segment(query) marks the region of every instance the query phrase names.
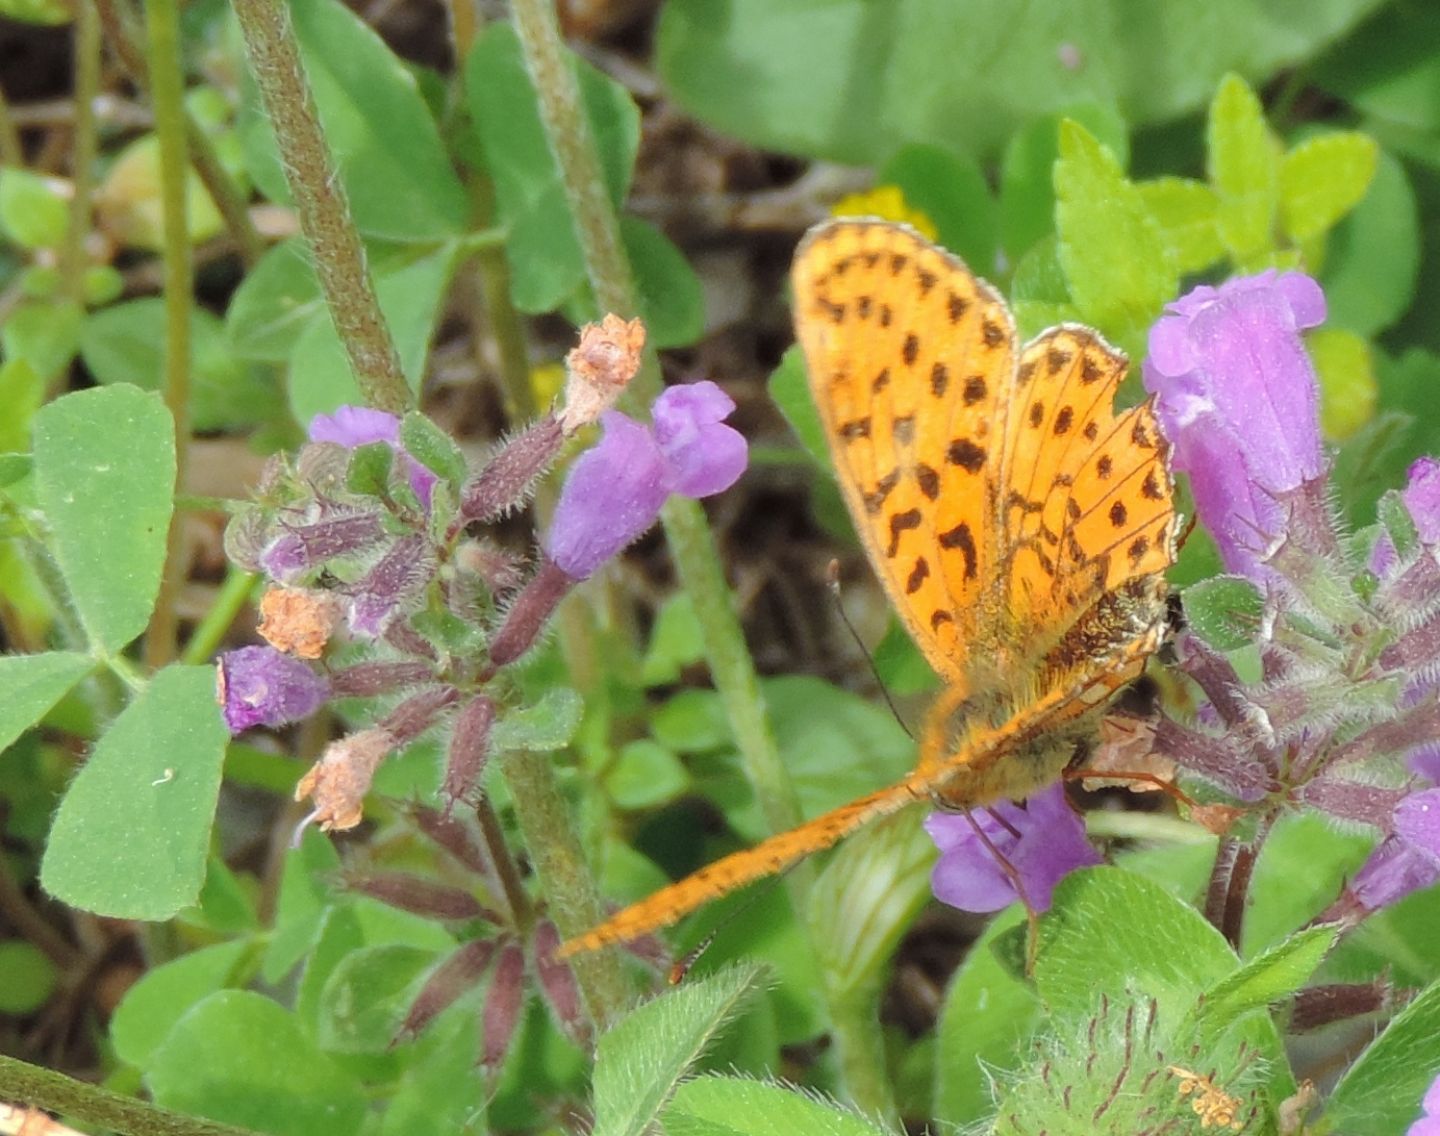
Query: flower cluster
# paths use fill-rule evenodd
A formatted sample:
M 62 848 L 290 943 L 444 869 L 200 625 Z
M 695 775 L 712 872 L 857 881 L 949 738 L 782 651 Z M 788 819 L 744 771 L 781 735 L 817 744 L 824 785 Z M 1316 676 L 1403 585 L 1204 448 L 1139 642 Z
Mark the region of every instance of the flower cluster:
M 425 419 L 348 406 L 316 418 L 293 465 L 279 458 L 270 465 L 257 500 L 234 518 L 225 536 L 231 559 L 271 581 L 262 603 L 261 634 L 269 644 L 227 652 L 219 661 L 218 684 L 225 720 L 232 732 L 304 720 L 331 698 L 381 699 L 388 708 L 375 722 L 332 743 L 298 788 L 315 805 L 310 819 L 326 829 L 349 829 L 361 820 L 363 800 L 381 761 L 431 729 L 443 726 L 450 736 L 443 792 L 448 808 L 474 794 L 484 770 L 499 707 L 486 687 L 500 668 L 516 661 L 535 643 L 561 597 L 653 525 L 671 494 L 705 497 L 731 486 L 747 464 L 744 438 L 723 422 L 735 405 L 713 382 L 670 387 L 654 402 L 652 428 L 609 409 L 638 367 L 644 327 L 611 317 L 586 329 L 569 359 L 565 403 L 503 444 L 474 473 L 453 443 Z M 572 464 L 537 569 L 475 531 L 519 507 L 578 430 L 600 420 L 604 438 Z M 321 671 L 308 660 L 332 661 Z

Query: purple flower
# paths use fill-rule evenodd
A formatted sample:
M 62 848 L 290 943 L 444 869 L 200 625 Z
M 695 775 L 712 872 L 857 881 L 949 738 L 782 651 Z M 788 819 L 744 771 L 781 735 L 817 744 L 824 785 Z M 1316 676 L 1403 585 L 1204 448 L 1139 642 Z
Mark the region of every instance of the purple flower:
M 1396 807 L 1393 818 L 1394 834 L 1388 837 L 1375 849 L 1350 883 L 1348 891 L 1367 911 L 1375 911 L 1394 903 L 1415 891 L 1440 881 L 1440 788 L 1428 788 L 1409 794 Z
M 1400 497 L 1416 527 L 1418 537 L 1423 544 L 1432 546 L 1440 544 L 1440 461 L 1427 456 L 1418 459 L 1409 467 L 1406 487 L 1401 492 Z M 1395 557 L 1394 545 L 1387 534 L 1382 534 L 1371 553 L 1369 568 L 1378 575 L 1385 575 L 1394 563 Z
M 580 456 L 571 468 L 554 515 L 546 543 L 550 560 L 573 580 L 582 580 L 652 526 L 672 492 L 696 498 L 720 492 L 734 483 L 746 467 L 747 447 L 743 436 L 721 421 L 733 411 L 735 403 L 712 382 L 703 381 L 667 389 L 654 403 L 654 430 L 619 412 L 608 411 L 600 417 L 604 430 L 600 443 Z
M 234 736 L 256 725 L 275 727 L 306 718 L 316 711 L 330 695 L 328 683 L 303 662 L 267 646 L 250 646 L 223 653 L 218 659 L 217 692 L 227 726 Z
M 350 449 L 376 442 L 384 442 L 404 457 L 412 490 L 425 508 L 429 510 L 433 486 L 437 480 L 436 475 L 405 453 L 399 443 L 400 420 L 393 414 L 364 406 L 340 406 L 333 415 L 316 415 L 309 424 L 308 437 L 313 442 L 330 442 Z
M 1270 577 L 1262 562 L 1266 550 L 1283 531 L 1285 515 L 1275 496 L 1318 477 L 1325 467 L 1319 426 L 1317 381 L 1299 333 L 1324 321 L 1326 301 L 1317 283 L 1303 273 L 1270 271 L 1229 281 L 1218 288 L 1199 286 L 1170 306 L 1151 329 L 1142 381 L 1156 397 L 1157 414 L 1174 450 L 1174 468 L 1189 473 L 1198 514 L 1215 539 L 1227 568 L 1262 583 Z
M 1407 1136 L 1440 1136 L 1440 1075 L 1437 1075 L 1425 1093 L 1422 1103 L 1424 1115 L 1415 1121 L 1407 1131 Z
M 1047 911 L 1055 884 L 1073 869 L 1100 863 L 1101 858 L 1086 838 L 1082 820 L 1069 804 L 1061 783 L 1032 795 L 1023 806 L 1007 801 L 969 813 L 932 812 L 923 824 L 942 854 L 932 873 L 932 888 L 938 900 L 964 910 L 983 914 L 1000 910 L 1018 898 L 1014 881 L 974 829 L 979 825 L 992 846 L 1009 862 L 1031 908 Z

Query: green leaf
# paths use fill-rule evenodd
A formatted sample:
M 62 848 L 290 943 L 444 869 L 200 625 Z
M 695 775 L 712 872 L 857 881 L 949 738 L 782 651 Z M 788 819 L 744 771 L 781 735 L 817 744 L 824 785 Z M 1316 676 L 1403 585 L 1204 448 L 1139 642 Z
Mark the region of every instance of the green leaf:
M 48 892 L 72 906 L 116 918 L 162 920 L 197 901 L 202 886 L 227 734 L 215 700 L 213 667 L 174 665 L 159 672 L 101 738 L 59 805 L 41 866 L 41 883 Z
M 68 368 L 79 346 L 79 336 L 84 316 L 83 308 L 70 301 L 23 302 L 0 321 L 0 348 L 7 363 L 25 361 L 37 375 L 48 382 Z
M 13 166 L 0 169 L 0 224 L 6 235 L 23 247 L 30 249 L 58 247 L 63 241 L 69 226 L 69 206 L 67 198 L 61 193 L 62 183 Z
M 492 736 L 493 748 L 540 752 L 560 749 L 569 743 L 579 726 L 584 707 L 581 697 L 573 688 L 553 687 L 536 703 L 527 707 L 508 710 L 496 723 Z
M 807 451 L 820 467 L 830 469 L 830 457 L 822 423 L 809 388 L 803 355 L 798 345 L 792 345 L 785 353 L 769 380 L 768 393 Z
M 458 256 L 457 246 L 450 244 L 421 258 L 376 273 L 375 285 L 379 303 L 399 353 L 402 370 L 412 390 L 418 390 L 423 375 L 430 342 Z M 289 358 L 289 402 L 296 421 L 307 424 L 316 414 L 329 414 L 341 406 L 365 404 L 327 310 L 318 312 L 298 339 Z
M 593 1089 L 595 1120 L 592 1136 L 642 1136 L 653 1128 L 663 1107 L 686 1073 L 738 1010 L 757 991 L 763 971 L 754 965 L 739 965 L 667 992 L 640 1007 L 602 1034 L 597 1041 Z
M 1202 271 L 1221 259 L 1225 252 L 1217 226 L 1219 200 L 1214 190 L 1204 182 L 1178 177 L 1163 177 L 1138 184 L 1141 197 L 1158 224 L 1177 270 L 1183 275 Z
M 1352 435 L 1367 423 L 1374 414 L 1378 396 L 1378 385 L 1371 359 L 1370 345 L 1365 338 L 1345 329 L 1326 327 L 1311 332 L 1306 339 L 1306 346 L 1315 368 L 1321 389 L 1321 424 L 1327 439 L 1342 440 Z
M 183 1015 L 194 1005 L 217 990 L 243 983 L 246 967 L 241 965 L 254 951 L 247 941 L 237 940 L 204 947 L 151 968 L 127 990 L 110 1023 L 110 1035 L 117 1055 L 124 1061 L 143 1070 L 148 1066 L 154 1053 Z
M 1223 651 L 1238 649 L 1252 643 L 1259 628 L 1264 599 L 1254 584 L 1248 580 L 1238 576 L 1217 576 L 1200 582 L 1185 589 L 1183 594 L 1186 617 L 1192 629 L 1213 648 Z
M 437 1022 L 427 1030 L 425 1040 L 434 1042 L 421 1059 L 407 1062 L 406 1067 L 388 1100 L 378 1136 L 462 1135 L 472 1131 L 478 1101 L 486 1099 L 491 1087 L 485 1083 L 477 1052 L 478 1031 L 471 1020 L 456 1019 L 447 1037 L 442 1033 L 443 1025 Z M 545 1086 L 537 1085 L 535 1063 L 527 1061 L 526 1070 L 534 1099 L 550 1099 Z M 487 1116 L 493 1132 L 498 1125 L 498 1117 Z
M 42 1007 L 50 998 L 57 985 L 59 976 L 55 964 L 41 951 L 29 942 L 14 939 L 0 941 L 0 1013 L 17 1016 L 30 1014 Z
M 41 720 L 56 702 L 93 668 L 94 662 L 87 656 L 72 652 L 49 652 L 33 655 L 0 655 L 0 690 L 5 690 L 5 697 L 0 700 L 0 751 L 7 749 L 27 729 Z
M 733 739 L 725 710 L 714 691 L 692 689 L 681 691 L 653 711 L 651 715 L 651 732 L 658 741 L 679 753 L 688 754 L 713 751 L 732 743 Z
M 354 447 L 347 466 L 345 482 L 347 490 L 353 494 L 383 498 L 390 495 L 390 480 L 395 461 L 395 452 L 387 442 L 371 442 Z
M 809 892 L 807 916 L 823 981 L 834 996 L 842 998 L 878 998 L 894 949 L 931 897 L 930 871 L 938 855 L 934 844 L 921 828 L 922 810 L 914 809 L 866 828 L 846 841 L 830 858 Z
M 161 1106 L 279 1136 L 355 1136 L 367 1114 L 367 1098 L 361 1083 L 313 1045 L 305 1036 L 295 1016 L 270 1000 L 250 992 L 226 990 L 211 995 L 185 1014 L 154 1053 L 146 1079 L 155 1102 Z
M 402 420 L 400 426 L 400 443 L 405 452 L 440 478 L 458 489 L 468 478 L 468 466 L 463 454 L 452 438 L 429 418 L 418 412 L 409 412 Z
M 54 552 L 85 629 L 98 650 L 116 653 L 145 629 L 159 588 L 164 563 L 176 473 L 174 425 L 160 397 L 123 385 L 72 393 L 50 403 L 35 415 L 33 432 L 37 494 L 52 533 Z
M 1344 514 L 1358 527 L 1374 522 L 1375 503 L 1386 490 L 1404 481 L 1405 471 L 1416 451 L 1410 444 L 1417 434 L 1435 430 L 1433 415 L 1418 421 L 1402 411 L 1386 410 L 1378 413 L 1339 447 L 1334 458 L 1330 480 L 1336 491 Z
M 1221 935 L 1192 908 L 1172 897 L 1158 884 L 1116 868 L 1088 868 L 1071 873 L 1056 886 L 1052 908 L 1041 923 L 1039 950 L 1035 973 L 1036 989 L 1053 1013 L 1085 1015 L 1103 993 L 1122 1005 L 1143 993 L 1159 1001 L 1162 1017 L 1188 1013 L 1197 995 L 1236 969 L 1236 957 Z
M 640 313 L 645 323 L 648 341 L 656 349 L 689 346 L 700 338 L 705 328 L 705 299 L 699 278 L 681 250 L 662 232 L 646 222 L 632 216 L 621 216 L 620 223 L 622 240 L 635 277 Z
M 333 891 L 330 881 L 340 867 L 339 856 L 330 840 L 314 829 L 306 829 L 298 847 L 288 849 L 284 859 L 272 933 L 262 965 L 262 976 L 267 983 L 278 984 L 314 945 L 318 938 Z
M 464 232 L 470 218 L 470 204 L 447 154 L 435 122 L 417 88 L 413 73 L 393 54 L 375 32 L 337 0 L 294 0 L 287 4 L 322 127 L 358 230 L 368 236 L 404 242 L 438 241 Z M 290 201 L 269 125 L 247 73 L 246 96 L 239 123 L 245 146 L 247 167 L 254 182 L 274 202 Z
M 1135 185 L 1128 181 L 1113 156 L 1080 125 L 1067 121 L 1060 127 L 1060 157 L 1055 166 L 1059 257 L 1069 283 L 1069 292 L 1081 316 L 1132 349 L 1142 343 L 1150 324 L 1178 290 L 1179 280 L 1162 233 Z
M 25 359 L 6 359 L 0 366 L 0 405 L 5 407 L 6 413 L 0 420 L 0 453 L 12 453 L 29 452 L 33 417 L 44 401 L 44 386 L 39 375 Z
M 1328 924 L 1299 931 L 1224 978 L 1207 990 L 1192 1014 L 1193 1027 L 1200 1034 L 1202 1048 L 1219 1039 L 1240 1017 L 1253 1010 L 1259 1010 L 1293 995 L 1308 981 L 1339 937 L 1339 926 Z
M 1013 908 L 993 920 L 970 949 L 947 990 L 937 1026 L 934 1101 L 935 1118 L 939 1122 L 961 1128 L 989 1118 L 995 1106 L 989 1079 L 983 1070 L 1009 1071 L 1019 1067 L 1026 1042 L 1042 1015 L 1042 1007 L 1034 991 L 999 960 L 992 946 L 997 938 L 1022 924 L 1019 908 Z
M 317 1043 L 328 1052 L 381 1054 L 387 1052 L 393 1044 L 429 967 L 435 962 L 436 952 L 399 943 L 359 948 L 345 955 L 327 978 L 319 1004 L 319 1018 L 316 1031 Z
M 643 663 L 641 678 L 645 686 L 657 686 L 675 683 L 684 668 L 702 661 L 704 657 L 704 638 L 690 594 L 685 591 L 677 591 L 664 601 L 655 619 Z
M 649 739 L 637 739 L 622 746 L 613 764 L 606 771 L 603 784 L 607 794 L 617 807 L 624 809 L 642 809 L 660 805 L 684 792 L 690 784 L 689 774 L 672 751 Z
M 1401 1136 L 1419 1113 L 1419 1103 L 1440 1070 L 1440 982 L 1428 987 L 1390 1022 L 1383 1033 L 1363 1051 L 1341 1078 L 1327 1102 L 1324 1115 L 1328 1132 L 1363 1132 L 1370 1136 Z
M 283 404 L 279 392 L 261 372 L 235 358 L 219 318 L 202 309 L 192 308 L 190 318 L 191 350 L 191 408 L 194 429 L 207 432 L 250 425 L 275 418 Z M 154 392 L 163 388 L 167 315 L 163 298 L 149 297 L 110 306 L 88 316 L 81 330 L 80 351 L 84 363 L 99 383 L 106 385 L 126 383 Z
M 1413 555 L 1420 544 L 1419 531 L 1414 519 L 1398 491 L 1390 491 L 1382 496 L 1377 504 L 1377 515 L 1399 558 L 1403 561 Z
M 663 1130 L 673 1136 L 886 1136 L 891 1130 L 836 1102 L 821 1099 L 781 1085 L 732 1076 L 705 1075 L 682 1083 L 663 1112 Z
M 1319 0 L 1305 6 L 1303 20 L 1282 18 L 1271 7 L 1248 0 L 1215 0 L 1202 4 L 1158 4 L 1148 0 L 1092 0 L 1083 5 L 1037 5 L 1018 16 L 1009 0 L 975 0 L 959 6 L 943 0 L 672 0 L 661 9 L 656 59 L 667 94 L 711 127 L 761 147 L 853 164 L 882 162 L 899 141 L 933 143 L 979 159 L 989 157 L 1023 122 L 1083 102 L 1115 103 L 1136 125 L 1166 122 L 1201 108 L 1226 70 L 1241 69 L 1258 80 L 1306 60 L 1379 6 L 1379 0 Z
M 1060 126 L 1064 120 L 1079 122 L 1117 157 L 1122 166 L 1127 158 L 1129 141 L 1125 122 L 1113 106 L 1102 104 L 1070 106 L 1064 115 L 1051 114 L 1024 124 L 1009 140 L 1002 163 L 1000 187 L 1002 242 L 1013 261 L 1024 257 L 1040 242 L 1054 234 L 1056 197 L 1053 173 L 1059 154 Z
M 999 210 L 981 168 L 974 160 L 933 145 L 907 145 L 890 157 L 876 176 L 879 183 L 899 186 L 908 205 L 923 212 L 935 225 L 938 243 L 962 258 L 975 271 L 983 275 L 994 272 Z
M 1372 137 L 1354 132 L 1334 132 L 1320 135 L 1301 143 L 1285 155 L 1280 171 L 1281 217 L 1286 231 L 1295 242 L 1311 240 L 1329 230 L 1364 198 L 1369 189 L 1377 167 L 1378 147 Z
M 1433 135 L 1440 127 L 1440 10 L 1422 0 L 1384 6 L 1352 34 L 1307 67 L 1307 74 L 1323 89 L 1384 122 Z
M 244 277 L 232 295 L 225 319 L 226 334 L 235 353 L 244 358 L 265 362 L 282 362 L 288 358 L 296 343 L 314 317 L 326 309 L 304 239 L 295 237 L 274 245 Z
M 1394 324 L 1409 308 L 1416 292 L 1422 249 L 1419 208 L 1404 165 L 1392 155 L 1382 152 L 1368 193 L 1328 236 L 1321 278 L 1327 301 L 1327 321 L 1330 327 L 1342 327 L 1368 337 Z
M 516 32 L 505 22 L 495 22 L 477 39 L 466 64 L 465 78 L 468 104 L 494 183 L 501 216 L 510 231 L 507 242 L 514 302 L 522 311 L 536 313 L 555 309 L 580 286 L 584 273 L 579 243 L 559 173 L 544 132 L 531 80 L 525 67 Z M 571 56 L 580 86 L 581 96 L 603 167 L 605 185 L 610 201 L 618 207 L 628 190 L 639 138 L 639 111 L 625 89 L 591 65 Z
M 1374 836 L 1360 832 L 1340 832 L 1322 816 L 1313 814 L 1289 815 L 1276 824 L 1265 844 L 1251 880 L 1250 895 L 1242 937 L 1242 954 L 1248 958 L 1279 943 L 1303 927 L 1335 899 L 1342 885 L 1361 867 L 1374 843 Z
M 1236 265 L 1243 267 L 1272 250 L 1276 215 L 1280 200 L 1281 147 L 1266 122 L 1259 100 L 1242 78 L 1229 74 L 1221 83 L 1210 109 L 1207 134 L 1209 179 L 1219 198 L 1218 232 Z

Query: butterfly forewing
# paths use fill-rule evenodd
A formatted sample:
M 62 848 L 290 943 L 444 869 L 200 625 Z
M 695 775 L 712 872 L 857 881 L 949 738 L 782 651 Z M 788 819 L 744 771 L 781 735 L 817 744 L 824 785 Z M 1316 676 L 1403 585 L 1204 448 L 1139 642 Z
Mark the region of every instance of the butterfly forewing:
M 982 593 L 993 578 L 997 560 L 994 485 L 999 459 L 1000 409 L 1014 375 L 1014 328 L 1003 301 L 959 261 L 908 229 L 885 222 L 843 219 L 813 229 L 798 250 L 793 273 L 797 326 L 817 407 L 825 424 L 847 503 L 872 561 L 911 636 L 938 673 L 953 682 L 964 678 L 969 649 L 975 644 Z

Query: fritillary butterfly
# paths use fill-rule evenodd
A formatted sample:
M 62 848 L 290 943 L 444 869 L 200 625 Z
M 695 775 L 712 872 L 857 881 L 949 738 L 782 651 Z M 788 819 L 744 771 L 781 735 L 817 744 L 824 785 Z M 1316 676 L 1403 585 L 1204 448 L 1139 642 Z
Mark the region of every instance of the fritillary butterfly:
M 1165 443 L 1149 403 L 1117 412 L 1112 403 L 1127 361 L 1090 328 L 1062 324 L 1019 347 L 1011 313 L 997 293 L 959 261 L 903 224 L 846 218 L 812 228 L 798 249 L 793 269 L 797 332 L 846 502 L 874 568 L 916 644 L 947 685 L 925 720 L 916 769 L 901 781 L 720 860 L 628 908 L 563 947 L 568 955 L 629 939 L 672 923 L 697 907 L 833 844 L 862 825 L 921 800 L 959 809 L 1026 795 L 1059 776 L 1110 695 L 1137 676 L 1161 637 L 1165 615 L 1165 571 L 1174 561 L 1175 516 Z

